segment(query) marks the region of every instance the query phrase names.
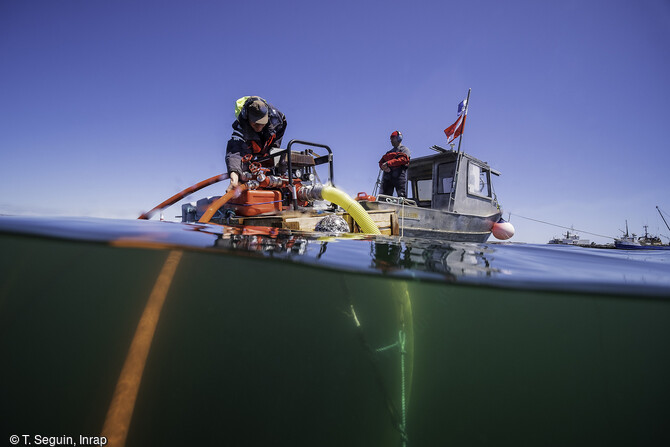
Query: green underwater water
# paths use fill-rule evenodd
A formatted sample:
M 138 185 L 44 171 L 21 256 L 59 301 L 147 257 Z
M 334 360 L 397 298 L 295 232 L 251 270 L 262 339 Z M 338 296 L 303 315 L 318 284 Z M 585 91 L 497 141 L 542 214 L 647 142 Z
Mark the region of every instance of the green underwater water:
M 128 349 L 146 302 L 170 251 L 183 251 L 158 322 L 128 433 L 127 446 L 180 445 L 402 446 L 403 408 L 408 446 L 474 445 L 668 445 L 670 434 L 666 428 L 670 407 L 670 355 L 670 303 L 664 297 L 566 291 L 539 291 L 394 277 L 321 267 L 243 253 L 183 248 L 116 247 L 103 243 L 0 234 L 0 415 L 0 434 L 99 435 Z M 394 344 L 405 336 L 405 355 Z

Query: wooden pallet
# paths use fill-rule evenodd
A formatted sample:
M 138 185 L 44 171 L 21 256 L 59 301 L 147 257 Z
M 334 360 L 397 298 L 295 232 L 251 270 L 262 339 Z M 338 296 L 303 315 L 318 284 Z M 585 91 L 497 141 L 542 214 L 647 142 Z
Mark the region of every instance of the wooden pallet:
M 313 231 L 320 220 L 324 218 L 327 214 L 313 212 L 286 211 L 279 215 L 259 216 L 238 218 L 239 223 L 245 225 L 263 226 L 304 231 Z M 368 213 L 383 235 L 399 235 L 399 227 L 397 214 L 391 210 L 375 210 Z M 340 216 L 346 221 L 350 228 L 350 232 L 357 233 L 361 232 L 360 228 L 349 214 L 341 212 L 336 214 Z

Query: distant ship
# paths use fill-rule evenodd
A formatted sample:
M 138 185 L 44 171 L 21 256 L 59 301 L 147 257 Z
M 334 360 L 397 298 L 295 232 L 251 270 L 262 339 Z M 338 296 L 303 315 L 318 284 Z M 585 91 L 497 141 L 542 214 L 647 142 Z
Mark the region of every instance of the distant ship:
M 574 233 L 571 234 L 570 231 L 566 231 L 565 235 L 561 237 L 556 237 L 552 239 L 547 243 L 551 244 L 572 245 L 579 245 L 577 246 L 587 245 L 591 245 L 590 241 L 585 239 L 581 239 L 580 236 Z M 574 232 L 574 229 L 571 230 Z
M 615 239 L 615 248 L 624 249 L 630 249 L 641 248 L 640 244 L 637 240 L 635 234 L 629 234 L 628 225 L 626 220 L 626 229 L 624 233 L 621 229 L 623 235 L 619 238 Z
M 670 245 L 664 245 L 659 236 L 650 235 L 648 232 L 648 226 L 644 225 L 645 232 L 644 236 L 636 237 L 635 233 L 629 235 L 627 220 L 626 222 L 626 230 L 622 236 L 614 240 L 615 248 L 620 249 L 670 249 Z

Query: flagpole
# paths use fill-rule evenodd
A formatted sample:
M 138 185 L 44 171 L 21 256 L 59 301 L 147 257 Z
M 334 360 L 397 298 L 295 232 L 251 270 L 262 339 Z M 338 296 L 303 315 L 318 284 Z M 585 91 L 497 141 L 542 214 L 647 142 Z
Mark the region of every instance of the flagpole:
M 455 190 L 458 184 L 458 179 L 460 170 L 460 166 L 463 155 L 461 151 L 462 134 L 464 130 L 464 122 L 460 125 L 463 126 L 461 130 L 461 134 L 459 137 L 459 143 L 456 160 L 456 165 L 452 182 L 452 190 L 449 197 L 449 203 L 447 207 L 449 211 L 454 211 L 455 199 Z M 466 99 L 465 108 L 462 117 L 465 122 L 467 114 L 467 110 L 469 106 L 469 101 L 471 89 L 468 89 L 468 94 Z
M 464 116 L 463 115 L 463 119 L 465 122 L 467 115 L 467 111 L 469 107 L 469 101 L 471 90 L 471 88 L 469 88 L 466 100 L 465 109 L 463 112 Z M 461 131 L 461 135 L 459 136 L 459 140 L 458 151 L 460 154 L 461 150 L 462 136 L 464 132 L 464 122 L 463 122 Z

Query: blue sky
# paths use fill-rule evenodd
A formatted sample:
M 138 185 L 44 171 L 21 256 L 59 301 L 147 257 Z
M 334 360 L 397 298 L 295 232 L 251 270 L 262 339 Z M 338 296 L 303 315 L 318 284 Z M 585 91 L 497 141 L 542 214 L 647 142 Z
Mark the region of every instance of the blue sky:
M 495 1 L 321 2 L 0 0 L 0 213 L 133 218 L 187 186 L 226 170 L 223 155 L 230 133 L 235 99 L 248 94 L 261 95 L 287 115 L 288 125 L 285 142 L 295 138 L 328 144 L 335 152 L 335 184 L 350 194 L 371 190 L 378 173 L 377 160 L 389 147 L 389 133 L 400 129 L 413 156 L 429 155 L 431 144 L 446 145 L 443 129 L 454 122 L 458 103 L 473 89 L 462 148 L 503 172 L 493 185 L 505 212 L 517 229 L 514 241 L 544 243 L 565 230 L 520 218 L 524 216 L 608 236 L 617 236 L 626 223 L 639 234 L 647 224 L 650 231 L 670 236 L 654 207 L 670 212 L 669 180 L 670 34 L 670 3 L 666 0 Z M 202 192 L 209 195 L 220 194 L 224 184 Z M 584 238 L 604 243 L 608 240 L 583 233 Z M 175 206 L 165 216 L 179 214 Z

